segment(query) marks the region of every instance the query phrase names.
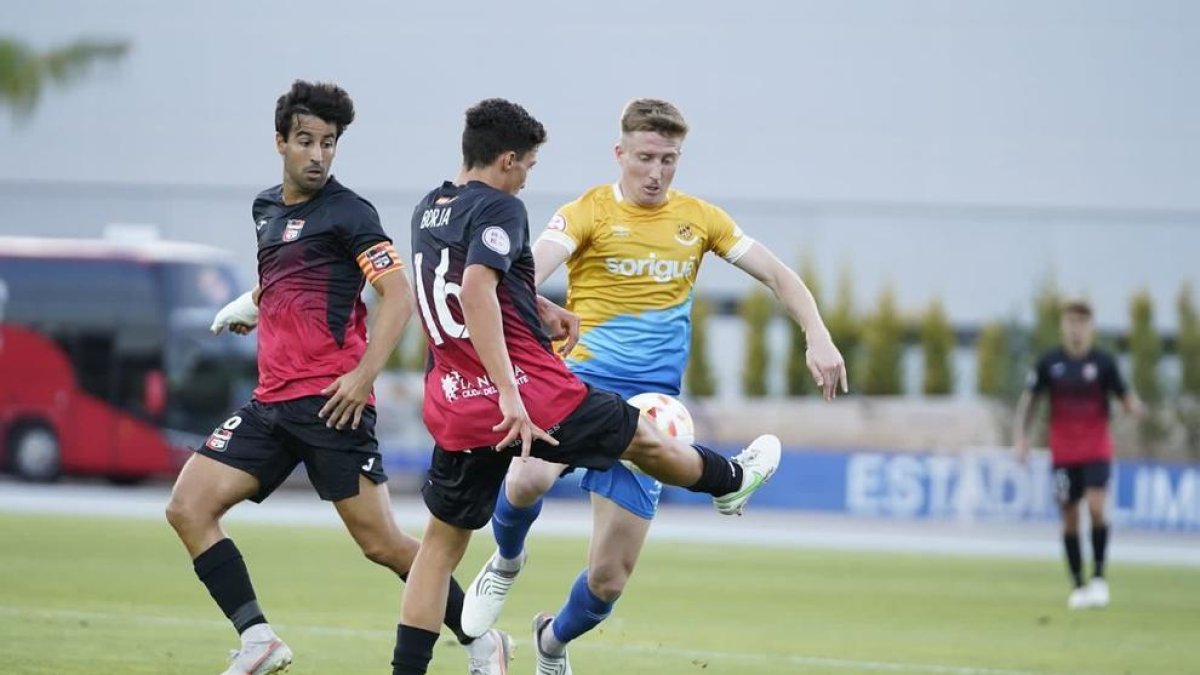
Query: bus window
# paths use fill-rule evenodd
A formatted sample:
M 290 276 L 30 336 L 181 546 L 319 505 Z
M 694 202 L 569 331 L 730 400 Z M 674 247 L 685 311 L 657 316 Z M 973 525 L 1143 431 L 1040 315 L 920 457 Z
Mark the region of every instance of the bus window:
M 162 302 L 149 265 L 126 259 L 64 259 L 0 258 L 0 275 L 9 291 L 4 320 L 35 329 L 58 343 L 72 363 L 81 390 L 144 418 L 150 417 L 144 408 L 146 376 L 150 371 L 161 369 L 165 327 Z

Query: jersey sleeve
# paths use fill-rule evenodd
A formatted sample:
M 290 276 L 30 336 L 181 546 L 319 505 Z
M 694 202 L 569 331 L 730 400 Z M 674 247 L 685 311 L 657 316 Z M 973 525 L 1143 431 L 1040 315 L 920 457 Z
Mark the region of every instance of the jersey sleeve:
M 382 276 L 397 270 L 403 269 L 404 265 L 391 240 L 383 230 L 378 213 L 370 203 L 360 198 L 338 205 L 339 217 L 336 230 L 345 247 L 350 251 L 368 283 L 373 283 Z
M 1104 380 L 1106 391 L 1118 397 L 1124 397 L 1129 389 L 1120 371 L 1115 359 L 1110 355 L 1106 354 L 1104 360 Z
M 590 210 L 586 208 L 584 204 L 577 200 L 561 207 L 550 220 L 537 240 L 553 241 L 567 249 L 569 255 L 573 255 L 578 248 L 586 246 L 591 237 L 594 226 L 594 220 L 591 216 Z
M 1048 359 L 1044 356 L 1037 361 L 1027 377 L 1027 389 L 1034 394 L 1039 394 L 1043 393 L 1048 389 L 1050 381 L 1048 373 Z
M 754 240 L 745 234 L 729 215 L 722 209 L 714 205 L 705 203 L 705 208 L 708 224 L 708 250 L 722 257 L 730 263 L 735 263 L 754 245 Z
M 481 264 L 506 274 L 512 264 L 520 257 L 527 244 L 528 218 L 523 202 L 514 198 L 496 200 L 482 207 L 478 216 L 472 219 L 468 233 L 466 265 Z

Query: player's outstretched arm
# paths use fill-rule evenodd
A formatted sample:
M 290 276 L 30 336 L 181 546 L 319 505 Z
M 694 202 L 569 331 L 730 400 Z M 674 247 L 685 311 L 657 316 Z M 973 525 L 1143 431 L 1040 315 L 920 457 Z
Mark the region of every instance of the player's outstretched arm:
M 805 332 L 808 344 L 806 361 L 811 374 L 827 400 L 835 398 L 839 388 L 843 392 L 848 392 L 848 375 L 843 357 L 833 342 L 829 332 L 822 319 L 812 294 L 797 274 L 760 243 L 756 242 L 734 264 L 769 288 L 783 305 L 791 318 L 799 324 Z
M 551 339 L 561 343 L 557 351 L 561 356 L 566 357 L 578 342 L 580 335 L 580 321 L 578 316 L 539 295 L 537 299 L 538 314 Z M 535 263 L 535 285 L 539 286 L 557 270 L 569 257 L 569 251 L 560 243 L 540 237 L 533 247 L 533 252 Z
M 371 283 L 379 299 L 372 314 L 367 347 L 357 366 L 351 371 L 341 376 L 320 393 L 330 397 L 318 414 L 330 426 L 342 429 L 348 424 L 353 428 L 358 428 L 363 410 L 370 397 L 375 379 L 398 344 L 404 329 L 413 312 L 413 294 L 407 278 L 398 264 L 394 269 L 372 279 Z
M 497 293 L 500 274 L 497 270 L 482 264 L 470 264 L 464 271 L 460 299 L 468 336 L 492 384 L 497 387 L 502 420 L 492 429 L 506 434 L 496 446 L 499 450 L 520 439 L 523 457 L 529 456 L 533 439 L 538 438 L 557 446 L 557 441 L 533 424 L 520 396 L 512 363 L 503 334 L 503 321 Z
M 557 242 L 543 238 L 539 238 L 532 247 L 535 263 L 535 285 L 539 287 L 547 279 L 561 266 L 565 263 L 570 254 L 566 247 Z

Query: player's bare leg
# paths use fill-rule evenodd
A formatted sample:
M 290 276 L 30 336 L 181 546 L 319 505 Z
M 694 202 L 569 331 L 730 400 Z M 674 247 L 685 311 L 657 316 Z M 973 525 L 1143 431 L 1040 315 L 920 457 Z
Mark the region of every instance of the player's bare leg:
M 1083 579 L 1081 545 L 1079 535 L 1079 501 L 1066 501 L 1060 503 L 1062 519 L 1062 528 L 1063 542 L 1070 574 L 1072 579 L 1073 589 L 1068 599 L 1068 609 L 1084 609 L 1090 606 L 1090 600 Z
M 665 435 L 645 417 L 641 417 L 634 438 L 622 458 L 631 461 L 647 474 L 666 484 L 684 487 L 691 491 L 707 493 L 714 497 L 714 504 L 719 512 L 726 515 L 740 515 L 750 497 L 772 477 L 781 459 L 781 446 L 778 438 L 769 434 L 758 437 L 734 458 L 726 458 L 701 445 L 691 445 Z
M 1106 512 L 1108 494 L 1106 488 L 1088 488 L 1085 494 L 1089 512 L 1091 526 L 1090 531 L 1094 566 L 1093 575 L 1087 586 L 1091 607 L 1107 607 L 1110 601 L 1110 592 L 1105 576 L 1106 555 L 1109 537 L 1109 529 Z
M 335 502 L 334 505 L 352 537 L 368 559 L 391 570 L 403 580 L 407 579 L 420 545 L 420 540 L 403 532 L 396 523 L 391 508 L 389 493 L 386 483 L 376 484 L 365 476 L 359 476 L 359 495 Z M 470 660 L 484 662 L 498 649 L 492 635 L 479 640 L 463 632 L 461 622 L 464 592 L 452 577 L 448 589 L 444 623 L 467 649 Z M 482 636 L 488 631 L 480 631 Z
M 420 544 L 418 539 L 401 531 L 393 517 L 386 483 L 377 484 L 364 476 L 359 476 L 359 495 L 334 502 L 334 506 L 351 536 L 368 559 L 391 570 L 402 577 L 408 574 Z
M 253 496 L 259 490 L 259 482 L 254 476 L 202 455 L 194 453 L 185 464 L 176 481 L 166 511 L 166 517 L 193 559 L 227 536 L 220 525 L 219 519 L 233 506 Z
M 535 627 L 537 641 L 536 656 L 540 672 L 571 672 L 566 649 L 568 643 L 595 627 L 607 617 L 628 583 L 647 538 L 652 521 L 638 516 L 606 497 L 593 493 L 591 497 L 593 509 L 593 532 L 589 548 L 588 567 L 575 581 L 565 604 L 547 625 Z
M 401 608 L 401 617 L 393 661 L 393 675 L 423 675 L 427 669 L 446 609 L 446 599 L 451 577 L 465 552 L 470 540 L 472 531 L 452 526 L 431 515 L 423 536 L 420 547 L 411 569 Z
M 531 457 L 523 461 L 511 462 L 492 517 L 492 529 L 498 547 L 468 587 L 462 610 L 462 626 L 467 635 L 482 635 L 494 625 L 502 611 L 505 602 L 527 558 L 525 542 L 529 530 L 541 509 L 543 497 L 550 489 L 566 467 Z
M 259 492 L 259 481 L 250 474 L 199 454 L 192 454 L 175 483 L 165 515 L 191 555 L 196 573 L 239 634 L 242 645 L 234 654 L 226 675 L 263 675 L 282 671 L 292 662 L 292 652 L 273 632 L 258 602 L 244 561 L 236 546 L 220 526 L 220 518 L 233 506 Z

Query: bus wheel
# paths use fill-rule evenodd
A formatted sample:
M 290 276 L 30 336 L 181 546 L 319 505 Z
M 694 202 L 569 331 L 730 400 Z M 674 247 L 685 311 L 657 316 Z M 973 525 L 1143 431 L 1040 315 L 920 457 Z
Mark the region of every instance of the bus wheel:
M 52 482 L 59 477 L 61 465 L 61 450 L 58 440 L 50 430 L 40 425 L 21 426 L 13 432 L 9 444 L 9 468 L 18 477 L 25 480 L 37 482 Z

